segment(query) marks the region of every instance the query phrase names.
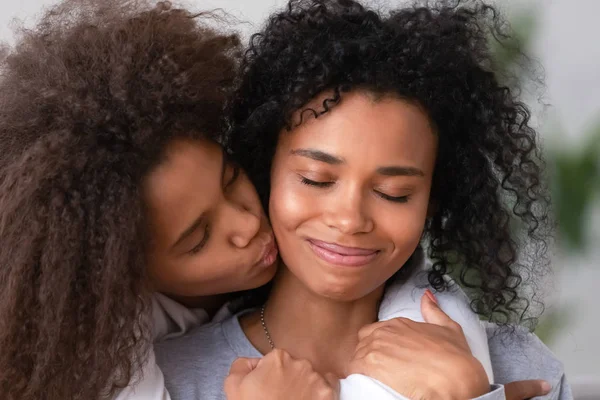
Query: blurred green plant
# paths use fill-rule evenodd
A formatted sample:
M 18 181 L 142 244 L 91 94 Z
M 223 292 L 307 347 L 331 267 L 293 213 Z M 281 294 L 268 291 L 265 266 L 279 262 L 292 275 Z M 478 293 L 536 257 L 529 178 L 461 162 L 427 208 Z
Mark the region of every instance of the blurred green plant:
M 548 177 L 552 198 L 554 217 L 557 227 L 557 241 L 558 249 L 565 252 L 585 251 L 588 244 L 588 212 L 596 200 L 600 199 L 600 132 L 600 119 L 583 134 L 583 145 L 577 148 L 573 146 L 565 146 L 564 131 L 559 123 L 552 124 L 554 130 L 547 132 L 544 154 L 549 173 Z M 531 49 L 531 45 L 538 28 L 539 9 L 532 7 L 510 17 L 510 37 L 490 37 L 490 49 L 493 59 L 495 72 L 500 80 L 509 87 L 515 84 L 520 87 L 524 85 L 542 83 L 537 76 L 536 61 L 527 57 Z M 558 304 L 546 310 L 535 328 L 535 332 L 542 341 L 549 344 L 561 329 L 569 324 L 573 315 L 571 304 Z M 451 263 L 452 267 L 450 274 L 455 280 L 464 270 L 458 263 Z M 514 220 L 514 228 L 516 235 L 522 231 L 518 220 Z M 472 290 L 464 288 L 469 294 L 476 295 Z M 555 270 L 561 266 L 554 264 Z
M 551 139 L 544 155 L 548 166 L 554 215 L 557 226 L 557 242 L 559 249 L 568 252 L 584 251 L 589 244 L 587 239 L 588 213 L 594 202 L 598 200 L 600 191 L 600 119 L 583 134 L 584 144 L 577 150 L 564 145 L 564 133 L 559 124 L 555 124 L 555 131 L 548 132 Z M 508 77 L 507 85 L 510 85 L 513 79 L 520 83 L 524 83 L 533 76 L 525 76 L 530 70 L 522 66 L 530 60 L 523 55 L 529 52 L 533 39 L 538 27 L 538 19 L 539 11 L 536 7 L 532 7 L 510 17 L 511 38 L 490 41 L 492 54 L 499 77 Z M 568 304 L 561 304 L 548 309 L 541 318 L 534 332 L 546 343 L 550 343 L 559 331 L 569 323 L 572 307 Z M 561 267 L 555 264 L 555 268 Z
M 584 134 L 584 142 L 582 147 L 578 150 L 562 148 L 558 145 L 551 148 L 547 156 L 552 174 L 552 193 L 556 217 L 558 224 L 559 242 L 562 248 L 569 252 L 585 250 L 588 244 L 586 232 L 588 211 L 600 192 L 600 120 L 589 128 Z M 560 134 L 554 133 L 554 137 L 559 138 Z
M 558 230 L 558 243 L 561 249 L 572 252 L 585 250 L 587 243 L 587 213 L 600 192 L 600 119 L 583 134 L 584 142 L 579 150 L 567 148 L 563 143 L 564 133 L 560 127 L 549 133 L 551 146 L 546 150 L 545 155 L 550 174 L 550 181 L 554 212 Z M 523 55 L 529 52 L 533 39 L 537 30 L 539 10 L 534 6 L 510 17 L 511 36 L 504 40 L 490 40 L 491 50 L 499 76 L 529 72 L 528 68 L 521 69 L 523 63 L 529 60 Z M 525 80 L 530 77 L 517 75 L 516 79 Z
M 490 45 L 490 50 L 493 56 L 497 72 L 513 71 L 513 67 L 520 64 L 523 56 L 522 50 L 529 48 L 537 28 L 537 14 L 536 9 L 531 8 L 521 11 L 519 14 L 512 16 L 510 24 L 511 35 L 507 38 L 496 37 L 489 41 Z

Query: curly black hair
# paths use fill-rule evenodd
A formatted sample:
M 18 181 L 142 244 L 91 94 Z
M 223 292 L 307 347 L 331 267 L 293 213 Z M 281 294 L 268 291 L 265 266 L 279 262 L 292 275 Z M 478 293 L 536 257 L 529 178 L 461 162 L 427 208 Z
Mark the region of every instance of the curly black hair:
M 428 279 L 437 290 L 444 290 L 448 284 L 443 276 L 451 272 L 472 295 L 472 309 L 484 318 L 502 325 L 520 323 L 534 327 L 536 319 L 531 307 L 536 285 L 531 285 L 548 267 L 547 249 L 551 234 L 549 215 L 550 204 L 544 177 L 544 165 L 534 129 L 529 125 L 530 111 L 517 97 L 518 90 L 500 82 L 490 50 L 490 39 L 501 42 L 509 37 L 508 27 L 494 8 L 479 2 L 444 1 L 425 5 L 416 4 L 387 12 L 370 9 L 353 0 L 291 0 L 284 10 L 272 15 L 263 30 L 253 36 L 242 64 L 242 77 L 230 106 L 231 124 L 227 145 L 256 185 L 265 207 L 268 203 L 271 163 L 280 132 L 292 129 L 292 115 L 325 90 L 333 93 L 318 108 L 304 109 L 316 117 L 334 110 L 345 94 L 354 90 L 364 90 L 381 95 L 392 95 L 419 104 L 427 113 L 440 139 L 431 195 L 436 210 L 426 223 L 423 243 L 434 263 Z M 403 267 L 398 274 L 411 273 Z
M 0 270 L 0 397 L 7 400 L 52 399 L 88 400 L 110 397 L 118 387 L 125 386 L 141 367 L 152 339 L 147 314 L 150 298 L 146 269 L 147 230 L 142 186 L 146 174 L 163 160 L 167 144 L 176 137 L 217 139 L 225 128 L 223 109 L 237 75 L 241 53 L 239 37 L 215 30 L 215 13 L 194 14 L 161 1 L 156 4 L 124 0 L 67 0 L 48 10 L 34 28 L 21 31 L 15 44 L 0 65 Z

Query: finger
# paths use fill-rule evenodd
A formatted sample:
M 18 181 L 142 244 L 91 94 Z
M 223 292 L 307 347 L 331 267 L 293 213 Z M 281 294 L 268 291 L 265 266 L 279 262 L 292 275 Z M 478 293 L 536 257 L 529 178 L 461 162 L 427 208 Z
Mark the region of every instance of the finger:
M 383 352 L 376 352 L 366 351 L 361 354 L 357 354 L 355 358 L 351 359 L 345 370 L 346 375 L 359 374 L 373 377 L 377 371 L 386 370 L 386 365 L 389 365 L 389 359 Z
M 235 395 L 238 391 L 241 385 L 245 375 L 237 374 L 231 374 L 226 377 L 224 384 L 224 390 L 227 399 L 231 398 L 235 398 Z
M 359 343 L 356 348 L 353 354 L 352 359 L 361 359 L 365 357 L 369 352 L 371 348 L 371 344 L 369 340 L 367 339 Z
M 224 384 L 224 388 L 225 392 L 228 397 L 236 393 L 240 386 L 244 378 L 256 368 L 260 359 L 254 358 L 237 358 L 232 364 L 230 368 L 229 374 L 225 380 Z
M 237 358 L 232 364 L 230 368 L 229 375 L 238 375 L 242 377 L 246 376 L 248 374 L 254 370 L 260 361 L 260 358 Z
M 402 330 L 406 328 L 410 328 L 412 324 L 420 324 L 404 317 L 397 317 L 384 321 L 380 321 L 364 326 L 360 329 L 358 333 L 358 337 L 359 341 L 363 340 L 368 337 L 372 335 L 376 331 L 382 329 L 388 329 L 395 332 L 399 333 L 399 330 Z
M 289 353 L 282 349 L 275 348 L 264 356 L 259 362 L 258 367 L 264 364 L 277 365 L 282 366 L 290 361 L 293 361 L 294 359 Z
M 348 375 L 356 374 L 367 375 L 368 372 L 366 367 L 364 358 L 354 358 L 348 363 L 346 368 L 345 373 L 348 377 Z
M 444 313 L 437 303 L 433 294 L 428 289 L 422 297 L 421 302 L 421 311 L 425 322 L 436 325 L 448 327 L 452 327 L 455 323 L 448 315 Z
M 389 322 L 387 321 L 381 321 L 366 325 L 364 326 L 359 330 L 358 335 L 359 342 L 370 336 L 374 331 L 385 326 Z
M 507 400 L 523 400 L 538 396 L 543 396 L 549 393 L 551 389 L 551 385 L 547 381 L 541 380 L 526 380 L 522 381 L 517 381 L 509 383 L 505 385 L 505 394 Z
M 401 332 L 393 331 L 390 332 L 390 327 L 381 325 L 376 330 L 372 331 L 370 335 L 363 338 L 358 342 L 352 355 L 352 359 L 363 358 L 370 352 L 377 349 L 381 350 L 381 346 L 388 344 L 394 346 L 400 346 L 403 338 Z M 386 337 L 388 339 L 382 339 L 382 337 Z M 388 334 L 385 336 L 386 330 Z M 381 333 L 381 335 L 377 335 L 377 333 Z M 394 342 L 390 342 L 393 338 Z
M 339 393 L 340 391 L 340 380 L 335 374 L 331 373 L 326 373 L 324 377 L 326 381 L 334 391 L 335 393 Z

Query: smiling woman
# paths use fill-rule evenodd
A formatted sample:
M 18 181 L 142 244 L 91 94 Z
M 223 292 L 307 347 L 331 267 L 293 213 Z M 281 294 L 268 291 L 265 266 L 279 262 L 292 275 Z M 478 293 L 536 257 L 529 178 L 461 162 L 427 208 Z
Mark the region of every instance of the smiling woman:
M 230 366 L 237 367 L 236 358 L 268 357 L 282 348 L 295 358 L 307 359 L 317 372 L 347 379 L 363 374 L 387 385 L 387 398 L 513 399 L 502 386 L 514 380 L 541 378 L 551 382 L 551 398 L 572 399 L 561 364 L 535 336 L 512 324 L 535 321 L 524 273 L 535 280 L 547 267 L 548 201 L 535 131 L 529 126 L 529 110 L 497 78 L 488 48 L 490 39 L 505 37 L 497 10 L 477 2 L 444 1 L 408 6 L 382 13 L 351 0 L 290 0 L 285 8 L 270 17 L 264 29 L 253 36 L 242 66 L 243 76 L 230 108 L 233 124 L 227 144 L 255 184 L 268 211 L 283 262 L 271 286 L 255 293 L 256 304 L 219 323 L 200 329 L 183 339 L 162 343 L 157 352 L 174 399 L 224 399 L 227 393 L 210 382 L 225 380 Z M 484 338 L 494 375 L 490 383 L 482 366 L 469 350 L 462 329 L 440 310 L 432 293 L 424 295 L 421 310 L 427 324 L 403 319 L 376 322 L 388 291 L 425 274 L 425 286 L 441 294 L 457 289 L 447 274 L 460 265 L 458 283 L 475 291 L 467 312 L 475 322 L 486 319 Z M 432 262 L 425 272 L 416 260 L 425 248 Z M 365 390 L 361 398 L 380 398 Z M 549 394 L 548 386 L 532 395 Z M 536 251 L 522 258 L 522 249 Z
M 437 138 L 425 113 L 417 106 L 392 96 L 376 98 L 368 92 L 359 91 L 347 95 L 335 111 L 314 119 L 307 120 L 287 134 L 283 133 L 277 146 L 272 166 L 269 212 L 285 266 L 314 292 L 330 298 L 347 301 L 354 301 L 376 290 L 381 297 L 383 285 L 410 257 L 420 241 L 429 205 L 429 196 L 437 149 Z M 322 100 L 317 99 L 307 106 L 314 106 Z
M 264 30 L 255 35 L 242 65 L 244 76 L 231 107 L 234 124 L 230 137 L 229 146 L 256 186 L 264 204 L 269 204 L 272 187 L 271 174 L 279 144 L 292 139 L 287 133 L 301 131 L 322 118 L 328 133 L 338 135 L 336 145 L 347 140 L 329 121 L 338 109 L 359 93 L 366 94 L 379 108 L 388 107 L 389 113 L 398 114 L 393 123 L 398 134 L 420 133 L 422 142 L 428 134 L 435 142 L 434 171 L 423 171 L 432 188 L 418 202 L 428 213 L 423 226 L 423 243 L 434 263 L 429 275 L 429 282 L 440 291 L 446 287 L 444 274 L 457 271 L 462 285 L 473 290 L 473 309 L 483 317 L 501 324 L 524 323 L 534 327 L 538 310 L 529 294 L 538 277 L 546 273 L 549 262 L 547 251 L 552 226 L 548 221 L 549 198 L 535 130 L 529 126 L 529 111 L 511 90 L 503 85 L 494 71 L 488 33 L 500 39 L 508 36 L 499 12 L 478 2 L 441 1 L 430 7 L 409 6 L 380 14 L 353 1 L 292 0 L 287 10 L 273 15 Z M 378 117 L 360 121 L 351 114 L 337 120 L 346 129 L 357 125 L 362 133 L 355 150 L 367 158 L 380 133 L 394 128 L 380 124 Z M 401 150 L 390 166 L 382 162 L 377 168 L 393 166 L 410 167 L 407 163 L 425 149 L 414 146 L 420 141 L 396 144 Z M 418 177 L 402 177 L 403 183 L 393 183 L 396 192 L 399 185 L 419 181 Z M 398 275 L 409 275 L 411 271 L 402 267 Z M 403 193 L 381 192 L 397 197 Z M 328 141 L 323 133 L 318 140 Z

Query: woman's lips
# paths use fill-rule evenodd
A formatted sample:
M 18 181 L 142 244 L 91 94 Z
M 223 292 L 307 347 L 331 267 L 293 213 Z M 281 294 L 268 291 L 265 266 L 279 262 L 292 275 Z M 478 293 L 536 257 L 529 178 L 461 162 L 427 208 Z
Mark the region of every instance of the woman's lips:
M 309 245 L 314 253 L 320 258 L 327 262 L 335 265 L 353 267 L 357 267 L 365 265 L 371 262 L 378 254 L 379 250 L 368 249 L 352 247 L 347 247 L 336 244 L 312 239 L 307 239 Z

